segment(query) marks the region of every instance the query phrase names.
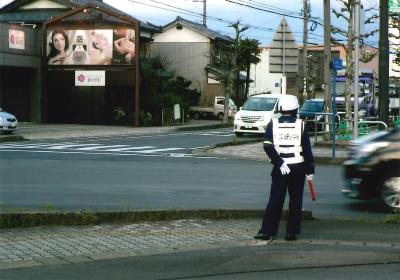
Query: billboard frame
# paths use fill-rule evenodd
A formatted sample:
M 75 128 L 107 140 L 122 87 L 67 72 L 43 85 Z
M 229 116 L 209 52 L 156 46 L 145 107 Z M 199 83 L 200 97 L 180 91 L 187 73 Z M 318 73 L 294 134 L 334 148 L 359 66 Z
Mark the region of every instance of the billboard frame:
M 120 14 L 109 9 L 91 4 L 91 3 L 74 9 L 58 17 L 52 17 L 47 21 L 43 23 L 42 34 L 42 85 L 46 84 L 46 75 L 48 67 L 46 59 L 47 57 L 47 29 L 53 25 L 62 22 L 68 18 L 81 13 L 89 14 L 88 11 L 93 10 L 97 11 L 115 18 L 126 23 L 129 28 L 135 30 L 135 76 L 134 105 L 134 126 L 139 126 L 139 104 L 140 88 L 139 84 L 140 80 L 140 47 L 139 43 L 140 33 L 140 24 L 139 20 L 124 14 Z M 42 105 L 43 111 L 42 109 L 43 118 L 45 117 L 46 93 L 46 86 L 43 87 Z M 82 67 L 82 65 L 74 65 L 74 67 Z M 93 67 L 94 71 L 96 66 L 100 67 L 97 65 Z M 93 20 L 98 20 L 97 18 L 93 18 Z M 111 64 L 109 67 L 114 67 Z

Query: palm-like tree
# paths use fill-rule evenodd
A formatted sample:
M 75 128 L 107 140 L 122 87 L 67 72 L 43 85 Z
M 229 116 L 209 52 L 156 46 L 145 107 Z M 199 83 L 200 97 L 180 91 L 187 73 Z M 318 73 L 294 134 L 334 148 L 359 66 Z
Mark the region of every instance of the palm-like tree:
M 251 64 L 257 64 L 262 60 L 260 59 L 261 49 L 259 48 L 260 42 L 255 39 L 246 38 L 240 41 L 239 48 L 239 54 L 237 63 L 240 70 L 246 71 L 246 82 L 245 91 L 241 99 L 243 99 L 243 103 L 246 100 L 249 92 L 250 74 L 250 70 Z

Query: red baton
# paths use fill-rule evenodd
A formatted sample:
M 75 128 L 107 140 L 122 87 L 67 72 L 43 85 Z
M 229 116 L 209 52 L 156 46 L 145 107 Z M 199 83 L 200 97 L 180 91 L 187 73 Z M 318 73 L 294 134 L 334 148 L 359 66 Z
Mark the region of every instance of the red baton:
M 308 185 L 309 187 L 312 200 L 313 201 L 317 200 L 316 199 L 316 194 L 313 187 L 312 180 L 308 180 Z

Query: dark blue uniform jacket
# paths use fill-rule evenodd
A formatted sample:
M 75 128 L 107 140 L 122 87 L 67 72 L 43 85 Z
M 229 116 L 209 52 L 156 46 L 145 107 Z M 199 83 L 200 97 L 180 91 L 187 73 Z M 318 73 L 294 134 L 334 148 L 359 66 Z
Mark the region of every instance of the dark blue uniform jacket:
M 314 162 L 309 135 L 306 127 L 304 126 L 302 133 L 301 141 L 302 149 L 303 150 L 302 154 L 304 158 L 305 172 L 307 174 L 314 174 L 315 171 Z M 267 154 L 271 160 L 272 164 L 279 168 L 284 162 L 282 158 L 279 155 L 274 147 L 273 140 L 273 124 L 272 119 L 267 126 L 265 131 L 264 140 L 272 143 L 273 144 L 264 143 L 264 149 Z M 290 115 L 282 115 L 279 119 L 279 123 L 294 123 L 296 120 L 296 118 Z

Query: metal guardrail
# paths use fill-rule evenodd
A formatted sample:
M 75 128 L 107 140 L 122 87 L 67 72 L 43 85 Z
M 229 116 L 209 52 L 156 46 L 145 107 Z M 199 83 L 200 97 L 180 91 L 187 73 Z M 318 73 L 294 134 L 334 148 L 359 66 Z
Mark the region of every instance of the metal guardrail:
M 318 136 L 323 135 L 331 135 L 332 133 L 332 123 L 330 119 L 333 117 L 333 113 L 324 113 L 320 112 L 322 113 L 316 113 L 313 120 L 309 119 L 303 121 L 308 122 L 313 122 L 314 124 L 314 132 L 315 142 L 319 141 L 318 140 Z M 323 121 L 318 121 L 318 120 L 320 116 L 330 116 L 330 118 L 326 118 L 325 117 Z M 336 118 L 334 119 L 338 119 L 338 123 L 340 123 L 341 119 L 340 115 L 336 113 Z M 322 128 L 319 132 L 318 128 L 320 125 Z

